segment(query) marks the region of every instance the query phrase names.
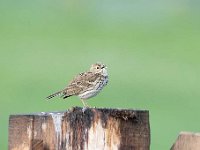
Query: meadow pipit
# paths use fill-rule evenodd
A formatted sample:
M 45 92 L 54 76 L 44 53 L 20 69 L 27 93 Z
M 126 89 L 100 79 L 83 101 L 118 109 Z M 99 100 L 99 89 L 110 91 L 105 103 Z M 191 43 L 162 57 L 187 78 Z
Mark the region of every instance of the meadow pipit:
M 78 96 L 81 100 L 84 106 L 84 107 L 88 107 L 87 102 L 86 104 L 85 100 L 95 96 L 99 93 L 108 82 L 108 77 L 107 68 L 104 64 L 100 63 L 97 63 L 92 65 L 89 71 L 81 73 L 74 78 L 68 85 L 66 88 L 48 96 L 47 99 L 50 99 L 56 96 L 59 96 L 64 99 L 74 95 Z

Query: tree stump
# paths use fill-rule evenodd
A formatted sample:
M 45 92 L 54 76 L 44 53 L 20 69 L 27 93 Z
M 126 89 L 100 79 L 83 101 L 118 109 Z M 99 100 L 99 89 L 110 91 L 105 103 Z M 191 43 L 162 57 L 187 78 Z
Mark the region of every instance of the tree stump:
M 178 137 L 176 141 L 173 145 L 171 149 L 172 150 L 200 150 L 200 133 L 185 132 L 181 132 Z
M 35 149 L 40 150 L 40 149 L 49 150 L 150 150 L 150 133 L 149 116 L 149 112 L 145 110 L 138 110 L 116 109 L 92 108 L 86 108 L 86 109 L 75 107 L 71 109 L 64 112 L 41 113 L 20 115 L 11 115 L 9 119 L 9 150 L 31 150 Z

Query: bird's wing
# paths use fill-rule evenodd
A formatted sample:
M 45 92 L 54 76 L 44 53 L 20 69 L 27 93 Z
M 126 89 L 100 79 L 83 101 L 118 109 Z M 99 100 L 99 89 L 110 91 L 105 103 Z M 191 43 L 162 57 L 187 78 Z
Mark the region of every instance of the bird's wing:
M 84 72 L 86 73 L 81 73 L 75 77 L 63 91 L 63 94 L 67 96 L 76 95 L 77 95 L 84 92 L 85 91 L 89 88 L 90 88 L 96 84 L 96 80 L 102 76 L 99 74 L 95 74 L 92 72 Z

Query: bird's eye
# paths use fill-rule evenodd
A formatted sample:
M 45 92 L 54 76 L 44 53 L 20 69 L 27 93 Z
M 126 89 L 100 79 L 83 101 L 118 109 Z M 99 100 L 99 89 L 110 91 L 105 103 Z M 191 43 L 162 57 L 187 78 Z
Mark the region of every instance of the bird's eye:
M 99 69 L 99 67 L 97 65 L 97 69 Z

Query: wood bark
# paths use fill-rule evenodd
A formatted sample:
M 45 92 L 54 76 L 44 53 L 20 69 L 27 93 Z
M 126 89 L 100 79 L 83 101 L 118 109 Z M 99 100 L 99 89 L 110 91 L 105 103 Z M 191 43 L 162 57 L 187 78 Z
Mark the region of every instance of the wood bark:
M 145 110 L 133 110 L 121 109 L 87 108 L 86 109 L 75 107 L 71 109 L 64 112 L 41 113 L 20 115 L 11 115 L 9 121 L 9 150 L 31 150 L 35 149 L 54 150 L 150 150 L 150 133 L 149 116 L 149 112 Z

